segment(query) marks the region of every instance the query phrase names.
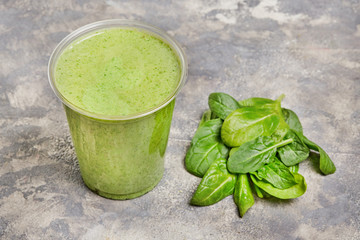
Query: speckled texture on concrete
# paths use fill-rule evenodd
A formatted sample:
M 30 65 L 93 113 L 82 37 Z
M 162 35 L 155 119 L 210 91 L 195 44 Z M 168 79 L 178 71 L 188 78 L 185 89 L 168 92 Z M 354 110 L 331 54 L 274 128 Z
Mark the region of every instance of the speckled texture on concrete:
M 321 0 L 311 1 L 271 0 L 210 0 L 157 1 L 15 0 L 0 0 L 0 235 L 0 239 L 360 239 L 360 194 L 359 161 L 360 149 L 360 3 L 356 0 Z M 189 60 L 189 76 L 187 84 L 177 99 L 165 163 L 165 174 L 159 185 L 152 191 L 142 197 L 129 201 L 112 201 L 95 195 L 84 186 L 77 167 L 64 112 L 60 103 L 51 90 L 47 80 L 47 62 L 52 51 L 60 40 L 73 30 L 88 23 L 109 18 L 137 19 L 159 26 L 177 39 L 184 47 Z M 282 93 L 287 94 L 282 105 L 298 113 L 307 136 L 320 144 L 329 154 L 337 166 L 337 173 L 325 177 L 318 173 L 316 153 L 300 165 L 300 171 L 307 179 L 308 189 L 305 195 L 295 200 L 283 201 L 256 199 L 256 203 L 241 220 L 231 196 L 208 208 L 190 206 L 189 201 L 200 179 L 189 174 L 184 168 L 184 157 L 203 110 L 207 109 L 207 95 L 215 91 L 224 91 L 240 99 L 253 96 L 275 98 Z

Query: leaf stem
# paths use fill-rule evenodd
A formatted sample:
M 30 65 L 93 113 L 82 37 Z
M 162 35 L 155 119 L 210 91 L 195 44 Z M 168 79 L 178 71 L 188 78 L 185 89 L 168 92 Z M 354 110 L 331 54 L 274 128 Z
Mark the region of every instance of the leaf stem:
M 277 102 L 281 102 L 285 97 L 285 94 L 281 94 L 275 101 Z
M 294 141 L 291 137 L 290 139 L 285 140 L 274 145 L 270 147 L 265 149 L 265 150 L 260 151 L 259 154 L 261 154 L 272 149 L 284 146 L 293 142 Z
M 287 139 L 274 145 L 273 147 L 281 147 L 291 143 L 294 141 L 292 138 L 288 138 L 290 139 Z

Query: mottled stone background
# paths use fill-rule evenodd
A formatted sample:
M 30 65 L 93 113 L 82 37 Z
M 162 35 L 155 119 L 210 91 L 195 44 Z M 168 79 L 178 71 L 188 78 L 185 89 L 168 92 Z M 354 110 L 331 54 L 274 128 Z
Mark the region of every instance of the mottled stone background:
M 126 1 L 46 0 L 0 0 L 0 239 L 7 239 L 360 239 L 360 190 L 359 169 L 360 157 L 360 4 L 358 0 L 281 0 L 241 0 Z M 76 28 L 94 21 L 111 18 L 137 19 L 159 26 L 177 39 L 185 49 L 189 60 L 189 77 L 186 85 L 178 97 L 166 157 L 164 178 L 153 191 L 140 198 L 129 201 L 111 201 L 95 195 L 84 186 L 77 167 L 64 112 L 60 102 L 50 89 L 47 78 L 47 62 L 52 51 L 60 40 Z M 224 91 L 239 99 L 254 96 L 276 98 L 282 93 L 287 94 L 282 105 L 298 113 L 307 136 L 320 144 L 329 154 L 337 166 L 337 172 L 329 177 L 319 174 L 316 153 L 300 165 L 300 170 L 309 184 L 306 194 L 296 200 L 284 201 L 256 199 L 256 203 L 241 220 L 231 196 L 210 207 L 194 207 L 189 205 L 189 201 L 200 179 L 189 174 L 184 168 L 184 157 L 203 110 L 207 109 L 207 95 L 215 91 Z

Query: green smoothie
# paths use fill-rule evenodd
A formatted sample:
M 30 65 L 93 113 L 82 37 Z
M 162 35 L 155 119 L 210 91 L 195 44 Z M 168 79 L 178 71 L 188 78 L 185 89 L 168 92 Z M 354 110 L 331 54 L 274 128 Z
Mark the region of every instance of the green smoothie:
M 136 30 L 115 28 L 95 32 L 79 39 L 68 46 L 59 58 L 56 65 L 55 78 L 58 89 L 68 101 L 81 108 L 90 112 L 107 115 L 128 115 L 138 113 L 152 108 L 158 105 L 173 93 L 179 82 L 181 71 L 178 58 L 170 47 L 161 40 L 146 33 Z
M 170 101 L 167 105 L 152 113 L 145 116 L 129 120 L 111 120 L 95 116 L 127 116 L 139 114 L 149 111 L 162 105 L 173 96 L 179 85 L 182 70 L 178 56 L 167 43 L 156 37 L 140 30 L 125 28 L 107 28 L 90 33 L 77 39 L 67 46 L 58 58 L 54 68 L 55 86 L 64 99 L 76 107 L 64 105 L 83 180 L 90 189 L 102 196 L 114 199 L 130 199 L 141 195 L 151 190 L 161 180 L 164 169 L 164 156 L 167 144 L 175 100 Z

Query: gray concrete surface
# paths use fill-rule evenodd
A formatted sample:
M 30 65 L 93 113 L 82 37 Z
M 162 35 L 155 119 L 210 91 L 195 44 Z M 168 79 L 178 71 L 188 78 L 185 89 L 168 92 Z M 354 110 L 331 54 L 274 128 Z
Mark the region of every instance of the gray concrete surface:
M 355 0 L 322 0 L 312 1 L 266 0 L 157 1 L 15 0 L 0 0 L 0 239 L 7 239 L 360 239 L 360 182 L 359 178 L 360 130 L 360 2 Z M 152 191 L 142 197 L 129 201 L 113 201 L 97 196 L 84 186 L 79 173 L 63 109 L 59 101 L 50 89 L 47 78 L 47 62 L 52 51 L 60 40 L 73 30 L 88 23 L 109 18 L 137 19 L 159 26 L 177 39 L 185 48 L 189 61 L 189 79 L 177 100 L 165 162 L 165 174 L 159 185 Z M 327 151 L 337 166 L 337 173 L 326 177 L 318 173 L 316 153 L 300 165 L 300 170 L 309 184 L 306 194 L 296 200 L 286 201 L 256 199 L 256 203 L 241 220 L 231 196 L 208 208 L 190 206 L 189 201 L 200 180 L 184 170 L 184 157 L 203 110 L 207 109 L 207 95 L 215 91 L 226 92 L 240 99 L 255 96 L 275 98 L 282 93 L 287 94 L 282 105 L 297 112 L 303 124 L 305 134 L 318 143 Z

